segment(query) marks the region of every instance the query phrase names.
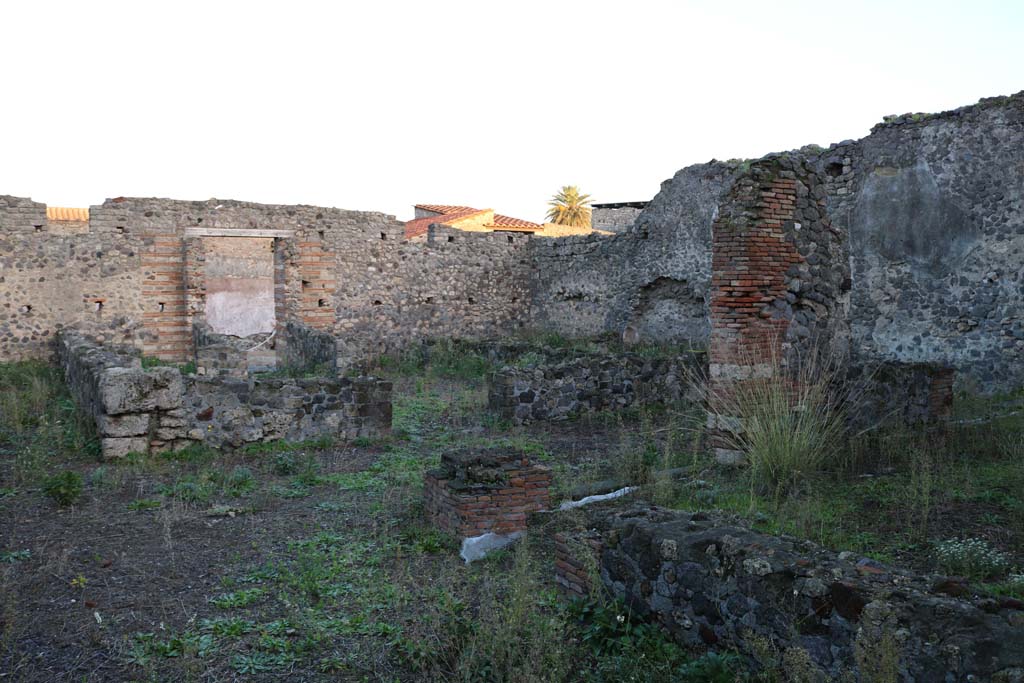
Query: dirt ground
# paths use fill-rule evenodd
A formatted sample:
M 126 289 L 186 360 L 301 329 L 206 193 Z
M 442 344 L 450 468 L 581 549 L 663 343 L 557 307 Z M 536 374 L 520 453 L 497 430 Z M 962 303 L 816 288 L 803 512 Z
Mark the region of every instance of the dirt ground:
M 487 415 L 481 382 L 406 378 L 396 384 L 394 435 L 326 448 L 259 449 L 228 454 L 195 453 L 103 464 L 84 454 L 55 453 L 43 463 L 48 474 L 67 468 L 81 473 L 86 483 L 81 497 L 70 507 L 60 507 L 35 484 L 15 485 L 19 443 L 0 445 L 0 681 L 433 681 L 422 668 L 432 649 L 442 648 L 451 621 L 463 612 L 474 614 L 503 591 L 512 560 L 508 551 L 466 567 L 458 557 L 455 542 L 425 525 L 421 505 L 423 471 L 437 464 L 443 449 L 502 444 L 522 449 L 554 468 L 556 496 L 588 483 L 670 466 L 687 472 L 656 503 L 690 509 L 727 509 L 745 516 L 759 529 L 798 534 L 824 544 L 923 569 L 934 569 L 932 542 L 966 535 L 982 537 L 1020 562 L 1024 561 L 1024 465 L 990 456 L 836 476 L 817 482 L 815 491 L 780 503 L 754 496 L 740 472 L 718 470 L 695 451 L 687 423 L 671 410 L 589 417 L 573 421 L 513 428 Z M 534 519 L 529 546 L 541 587 L 538 599 L 555 599 L 550 534 L 560 520 Z
M 81 473 L 87 482 L 82 496 L 71 507 L 60 508 L 37 488 L 7 490 L 0 502 L 0 548 L 9 554 L 1 565 L 0 680 L 38 681 L 422 680 L 394 650 L 399 638 L 428 630 L 438 589 L 471 601 L 475 591 L 502 573 L 502 557 L 465 567 L 450 540 L 423 526 L 420 498 L 422 471 L 438 462 L 441 447 L 502 440 L 529 448 L 544 460 L 557 459 L 558 477 L 576 484 L 572 463 L 605 462 L 617 441 L 615 421 L 562 423 L 525 431 L 484 427 L 480 389 L 440 383 L 419 392 L 407 384 L 396 408 L 395 438 L 321 450 L 302 449 L 283 453 L 305 473 L 281 474 L 274 451 L 180 460 L 154 458 L 132 463 L 105 464 L 73 458 L 62 465 Z M 220 481 L 240 467 L 253 474 L 251 488 L 236 494 L 212 484 L 198 499 L 179 482 Z M 333 544 L 338 552 L 318 547 L 311 559 L 330 568 L 296 567 L 300 545 Z M 234 605 L 217 597 L 261 590 L 251 604 Z M 217 624 L 232 619 L 246 622 L 233 630 Z M 553 581 L 552 567 L 540 568 Z M 537 539 L 538 556 L 547 555 Z

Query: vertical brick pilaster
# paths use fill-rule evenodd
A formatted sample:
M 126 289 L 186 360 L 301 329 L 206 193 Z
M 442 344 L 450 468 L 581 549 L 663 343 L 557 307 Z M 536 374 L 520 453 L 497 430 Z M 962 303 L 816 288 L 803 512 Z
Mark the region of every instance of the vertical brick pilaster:
M 739 180 L 724 203 L 712 229 L 712 274 L 710 307 L 711 329 L 709 353 L 710 367 L 709 424 L 710 440 L 720 462 L 735 462 L 743 455 L 730 446 L 728 423 L 743 417 L 728 414 L 729 396 L 742 389 L 742 383 L 771 373 L 781 353 L 789 320 L 773 313 L 771 305 L 787 293 L 787 270 L 803 261 L 796 248 L 786 237 L 785 224 L 793 220 L 797 198 L 797 181 L 791 178 L 749 176 Z
M 165 360 L 179 362 L 187 360 L 191 349 L 191 328 L 187 307 L 183 266 L 185 259 L 185 241 L 172 232 L 163 231 L 149 236 L 151 241 L 144 249 L 141 255 L 141 267 L 143 271 L 142 299 L 144 308 L 143 317 L 143 327 L 146 333 L 143 340 L 143 353 Z

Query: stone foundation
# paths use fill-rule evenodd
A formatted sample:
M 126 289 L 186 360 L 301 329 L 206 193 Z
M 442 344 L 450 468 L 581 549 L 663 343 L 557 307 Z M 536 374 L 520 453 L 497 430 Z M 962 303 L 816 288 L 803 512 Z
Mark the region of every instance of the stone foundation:
M 128 347 L 106 348 L 78 333 L 65 331 L 59 338 L 59 355 L 72 395 L 97 424 L 104 458 L 121 457 L 131 452 L 147 453 L 184 447 L 193 442 L 224 448 L 236 448 L 249 443 L 282 440 L 295 441 L 328 437 L 347 439 L 376 436 L 390 432 L 392 383 L 373 377 L 344 378 L 328 377 L 302 378 L 275 377 L 271 378 L 183 375 L 177 367 L 142 368 L 138 352 Z
M 84 411 L 91 415 L 95 422 L 104 458 L 121 457 L 130 452 L 145 452 L 183 446 L 185 436 L 184 385 L 181 374 L 175 367 L 160 367 L 143 369 L 137 352 L 128 347 L 103 347 L 75 332 L 65 331 L 59 336 L 58 355 L 70 392 Z
M 852 425 L 859 430 L 891 422 L 909 425 L 927 425 L 949 420 L 952 415 L 955 373 L 954 369 L 923 363 L 884 363 L 871 369 L 853 368 L 850 372 L 850 381 L 864 384 L 864 394 L 857 402 L 855 414 L 850 416 Z
M 846 553 L 833 553 L 804 540 L 760 534 L 723 515 L 685 513 L 638 505 L 615 513 L 596 512 L 590 522 L 600 527 L 600 569 L 603 586 L 637 613 L 659 622 L 684 646 L 732 648 L 753 656 L 756 640 L 768 639 L 782 652 L 791 648 L 805 649 L 815 667 L 835 680 L 855 666 L 854 649 L 859 640 L 861 647 L 893 647 L 899 654 L 899 681 L 1018 681 L 1024 673 L 1024 602 L 1006 597 L 973 597 L 969 588 L 954 578 L 918 575 Z M 576 593 L 572 569 L 586 564 L 578 560 L 558 565 L 570 590 Z M 566 540 L 562 545 L 563 553 L 581 547 Z
M 481 451 L 449 453 L 443 454 L 441 467 L 425 473 L 424 505 L 427 518 L 440 529 L 462 538 L 477 536 L 490 532 L 504 534 L 525 531 L 528 513 L 546 510 L 550 505 L 551 468 L 531 462 L 526 455 L 514 451 L 495 449 Z
M 570 355 L 552 358 L 541 357 L 531 365 L 506 365 L 489 377 L 489 408 L 517 424 L 541 420 L 557 420 L 603 410 L 619 410 L 633 406 L 660 403 L 672 403 L 691 398 L 693 376 L 703 364 L 703 354 L 695 353 L 663 358 L 650 358 L 632 354 Z M 522 363 L 525 355 L 515 362 Z

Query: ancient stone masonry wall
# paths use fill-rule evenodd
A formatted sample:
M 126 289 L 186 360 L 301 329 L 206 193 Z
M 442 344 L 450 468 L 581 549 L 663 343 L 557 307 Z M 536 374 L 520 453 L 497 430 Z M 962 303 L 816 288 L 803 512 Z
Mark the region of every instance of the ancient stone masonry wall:
M 382 214 L 303 206 L 276 206 L 224 200 L 190 201 L 120 198 L 92 207 L 83 232 L 51 231 L 42 204 L 8 197 L 0 198 L 0 245 L 3 249 L 0 297 L 0 353 L 5 358 L 46 356 L 54 331 L 67 325 L 140 347 L 146 355 L 177 363 L 193 359 L 193 326 L 234 320 L 262 325 L 272 316 L 279 327 L 290 321 L 336 335 L 342 361 L 358 359 L 426 338 L 504 336 L 529 324 L 533 272 L 528 235 L 468 233 L 435 225 L 422 242 L 405 242 L 403 224 Z M 246 287 L 259 289 L 258 310 L 235 310 L 248 299 L 236 295 Z M 273 273 L 273 311 L 269 309 L 268 286 Z
M 177 367 L 142 368 L 138 351 L 130 347 L 105 347 L 74 331 L 65 331 L 60 334 L 59 355 L 72 396 L 95 419 L 104 458 L 119 458 L 131 452 L 147 453 L 181 448 L 195 441 L 218 447 L 236 448 L 247 443 L 285 439 L 292 441 L 328 437 L 347 439 L 388 434 L 391 424 L 391 382 L 372 377 L 346 378 L 237 378 L 229 376 L 183 376 Z
M 528 235 L 493 233 L 469 233 L 441 226 L 432 226 L 423 241 L 403 242 L 404 225 L 396 222 L 383 232 L 368 227 L 364 240 L 349 248 L 339 248 L 338 270 L 348 278 L 338 294 L 338 323 L 335 329 L 339 342 L 339 361 L 344 362 L 364 356 L 368 351 L 380 353 L 426 339 L 451 338 L 481 339 L 506 336 L 529 324 L 532 275 Z
M 284 326 L 283 353 L 283 366 L 290 370 L 305 372 L 316 372 L 323 375 L 335 375 L 337 370 L 336 363 L 337 359 L 336 340 L 333 334 L 316 330 L 299 323 L 289 322 Z
M 618 206 L 608 207 L 596 206 L 592 208 L 591 221 L 592 229 L 616 232 L 624 232 L 631 228 L 643 211 L 641 207 L 627 206 Z
M 875 660 L 888 644 L 899 652 L 900 681 L 1017 681 L 1024 670 L 1024 603 L 1010 598 L 949 597 L 970 591 L 955 580 L 917 575 L 847 553 L 834 554 L 808 542 L 758 533 L 720 516 L 679 512 L 639 505 L 590 522 L 600 528 L 600 571 L 603 585 L 636 612 L 659 622 L 684 646 L 732 648 L 753 656 L 757 639 L 771 641 L 780 652 L 796 647 L 805 650 L 814 666 L 834 680 L 855 667 L 854 652 L 858 645 Z M 580 547 L 567 542 L 565 548 Z
M 52 357 L 55 351 L 54 340 L 58 329 L 72 326 L 113 343 L 135 343 L 140 336 L 144 309 L 142 301 L 143 278 L 140 270 L 141 246 L 127 241 L 117 227 L 100 218 L 87 222 L 47 221 L 45 205 L 14 197 L 0 196 L 0 360 Z
M 857 401 L 847 407 L 849 425 L 857 430 L 871 428 L 882 424 L 917 425 L 942 422 L 951 418 L 954 394 L 953 387 L 956 373 L 953 369 L 927 363 L 880 363 L 866 368 L 854 366 L 849 369 L 848 379 L 857 388 Z
M 177 368 L 169 367 L 142 369 L 138 352 L 131 347 L 105 347 L 76 332 L 64 331 L 59 335 L 58 356 L 71 392 L 77 402 L 95 421 L 104 459 L 121 457 L 131 452 L 144 453 L 178 448 L 186 445 L 184 398 L 185 390 L 181 374 Z
M 495 449 L 485 449 L 480 451 L 443 453 L 441 467 L 427 472 L 425 476 L 424 495 L 424 507 L 427 518 L 440 529 L 463 538 L 490 533 L 506 534 L 525 531 L 528 513 L 549 509 L 550 503 L 551 468 L 530 462 L 528 457 L 520 452 Z
M 556 420 L 602 410 L 618 410 L 637 405 L 672 403 L 687 399 L 694 399 L 692 379 L 703 375 L 704 355 L 697 353 L 655 358 L 632 354 L 582 354 L 569 352 L 552 356 L 522 357 L 514 362 L 523 365 L 506 365 L 489 375 L 489 408 L 517 424 L 540 420 Z
M 684 168 L 666 182 L 627 232 L 609 237 L 589 236 L 532 241 L 538 283 L 534 296 L 534 326 L 576 336 L 620 333 L 628 324 L 638 331 L 641 340 L 651 342 L 688 340 L 696 346 L 706 345 L 709 329 L 707 306 L 711 271 L 711 225 L 718 206 L 742 167 L 736 163 L 713 162 Z
M 862 140 L 834 145 L 816 160 L 827 179 L 827 208 L 835 227 L 850 235 L 853 286 L 850 311 L 852 347 L 866 358 L 942 364 L 957 368 L 959 380 L 978 383 L 986 392 L 1024 385 L 1024 209 L 1024 91 L 1013 96 L 983 100 L 976 105 L 940 114 L 902 116 L 878 125 Z
M 187 439 L 221 448 L 236 448 L 249 443 L 281 440 L 298 441 L 328 437 L 344 439 L 381 436 L 390 432 L 392 416 L 391 382 L 371 377 L 347 378 L 326 377 L 304 378 L 251 378 L 247 380 L 190 376 L 185 379 L 185 406 L 188 420 Z

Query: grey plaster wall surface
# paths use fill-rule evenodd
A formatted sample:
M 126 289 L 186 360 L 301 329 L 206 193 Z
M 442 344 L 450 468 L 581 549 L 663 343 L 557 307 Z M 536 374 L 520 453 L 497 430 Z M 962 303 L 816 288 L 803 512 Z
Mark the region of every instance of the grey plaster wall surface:
M 833 224 L 849 236 L 852 271 L 851 320 L 852 349 L 866 357 L 909 362 L 936 362 L 956 367 L 960 377 L 991 390 L 1024 384 L 1024 166 L 1024 92 L 1010 97 L 984 100 L 977 105 L 935 115 L 909 115 L 877 125 L 870 136 L 856 142 L 836 145 L 820 156 L 819 165 L 830 177 L 828 201 Z

